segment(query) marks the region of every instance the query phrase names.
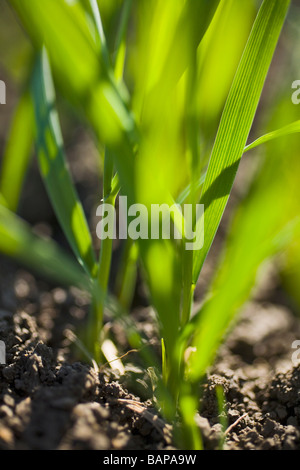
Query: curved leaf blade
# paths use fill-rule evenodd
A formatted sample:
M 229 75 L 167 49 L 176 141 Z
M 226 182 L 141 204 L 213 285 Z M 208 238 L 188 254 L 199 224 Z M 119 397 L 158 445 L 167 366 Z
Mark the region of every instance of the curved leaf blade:
M 31 157 L 34 138 L 34 117 L 30 93 L 26 91 L 21 98 L 17 106 L 11 127 L 10 132 L 4 154 L 2 168 L 0 183 L 0 190 L 7 203 L 7 205 L 12 211 L 16 211 L 18 206 L 21 193 L 26 173 Z
M 41 238 L 33 233 L 29 225 L 11 211 L 0 205 L 0 251 L 4 254 L 14 258 L 51 279 L 66 285 L 74 285 L 86 290 L 90 290 L 90 283 L 84 272 L 77 263 L 70 258 L 55 242 Z
M 264 0 L 257 16 L 226 102 L 210 160 L 204 184 L 200 201 L 205 207 L 205 230 L 204 245 L 202 249 L 194 254 L 193 282 L 196 283 L 202 267 L 215 236 L 228 200 L 235 177 L 246 143 L 252 124 L 266 77 L 285 18 L 290 4 L 290 0 L 283 0 L 279 2 L 275 0 Z
M 62 138 L 58 116 L 55 107 L 55 93 L 46 51 L 44 49 L 37 61 L 33 79 L 33 86 L 32 90 L 37 127 L 37 152 L 40 169 L 48 194 L 57 217 L 64 232 L 79 262 L 90 276 L 94 277 L 97 272 L 97 267 L 95 255 L 92 245 L 92 240 L 84 212 L 72 180 L 65 157 Z
M 293 122 L 274 131 L 272 131 L 258 138 L 254 141 L 246 146 L 244 149 L 244 154 L 251 150 L 274 140 L 278 138 L 293 134 L 300 132 L 300 120 Z M 191 191 L 191 186 L 189 183 L 185 188 L 180 194 L 176 201 L 178 204 L 182 204 L 187 201 L 190 195 Z M 206 170 L 201 177 L 197 180 L 196 185 L 196 190 L 200 190 L 203 185 L 206 177 Z
M 245 147 L 244 152 L 250 151 L 251 150 L 261 145 L 271 141 L 278 138 L 283 137 L 287 135 L 296 133 L 300 132 L 300 120 L 298 120 L 281 128 L 274 131 L 268 133 L 260 137 L 250 144 Z

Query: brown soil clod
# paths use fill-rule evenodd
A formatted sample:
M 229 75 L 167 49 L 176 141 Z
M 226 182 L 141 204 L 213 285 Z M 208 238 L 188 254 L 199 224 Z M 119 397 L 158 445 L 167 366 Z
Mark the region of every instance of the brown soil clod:
M 14 277 L 9 275 L 1 282 L 0 339 L 6 343 L 6 364 L 0 366 L 0 449 L 141 449 L 148 450 L 177 448 L 172 440 L 172 426 L 166 423 L 153 406 L 152 385 L 149 375 L 135 360 L 139 355 L 134 351 L 126 355 L 129 349 L 120 329 L 116 328 L 117 337 L 123 345 L 125 374 L 112 370 L 109 366 L 96 368 L 80 362 L 72 362 L 70 333 L 76 323 L 84 321 L 87 306 L 84 302 L 60 288 L 51 289 L 43 283 L 38 285 L 32 276 L 17 272 L 17 300 L 15 301 Z M 292 342 L 300 337 L 299 322 L 287 307 L 261 301 L 248 303 L 236 325 L 221 348 L 215 363 L 201 388 L 201 400 L 197 422 L 202 433 L 205 449 L 218 449 L 223 435 L 224 449 L 300 449 L 300 367 L 292 363 Z M 135 320 L 139 322 L 147 341 L 151 342 L 156 331 L 152 316 L 143 308 L 135 313 Z M 225 391 L 228 425 L 226 431 L 221 427 L 215 388 L 220 385 Z M 76 316 L 72 315 L 76 306 Z

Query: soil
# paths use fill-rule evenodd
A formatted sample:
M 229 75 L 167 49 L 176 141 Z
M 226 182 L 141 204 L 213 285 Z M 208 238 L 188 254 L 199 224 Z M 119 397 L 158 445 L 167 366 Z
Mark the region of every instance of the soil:
M 62 449 L 143 450 L 176 449 L 181 446 L 172 441 L 172 426 L 162 419 L 154 406 L 150 377 L 139 364 L 138 355 L 133 352 L 122 359 L 126 370 L 122 373 L 107 366 L 99 369 L 83 362 L 74 362 L 74 350 L 72 346 L 72 331 L 85 319 L 89 302 L 75 291 L 52 286 L 1 258 L 0 300 L 0 339 L 6 342 L 8 364 L 0 366 L 0 449 Z M 220 350 L 219 355 L 202 386 L 202 397 L 199 410 L 198 422 L 206 449 L 218 449 L 222 433 L 215 391 L 216 385 L 221 384 L 225 389 L 228 424 L 224 449 L 300 449 L 300 367 L 292 363 L 292 342 L 300 337 L 300 323 L 286 303 L 278 303 L 278 297 L 285 298 L 274 284 L 272 289 L 262 289 L 246 307 Z M 152 310 L 145 307 L 134 310 L 133 315 L 140 330 L 151 341 L 157 332 Z M 120 325 L 111 332 L 122 344 L 122 329 Z M 269 300 L 263 299 L 266 292 Z

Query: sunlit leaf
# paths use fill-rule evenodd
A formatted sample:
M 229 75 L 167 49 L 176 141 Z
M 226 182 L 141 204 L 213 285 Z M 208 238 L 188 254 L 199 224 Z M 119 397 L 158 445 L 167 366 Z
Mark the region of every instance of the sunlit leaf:
M 0 205 L 0 252 L 23 263 L 30 268 L 35 270 L 44 276 L 56 282 L 62 283 L 65 285 L 74 285 L 87 290 L 92 289 L 88 279 L 80 266 L 61 250 L 57 244 L 48 239 L 44 239 L 34 234 L 29 225 L 12 212 Z
M 210 160 L 202 191 L 201 202 L 205 207 L 205 233 L 204 246 L 195 257 L 193 280 L 195 284 L 214 238 L 227 202 L 253 121 L 263 87 L 278 39 L 286 16 L 290 1 L 264 0 L 255 22 L 245 49 L 225 106 Z
M 6 147 L 4 154 L 0 182 L 0 189 L 6 201 L 8 206 L 11 210 L 16 211 L 18 206 L 19 201 L 24 181 L 26 175 L 32 152 L 34 137 L 34 120 L 32 103 L 30 93 L 26 92 L 21 98 L 16 109 Z
M 59 221 L 70 244 L 78 260 L 92 277 L 96 275 L 97 267 L 90 233 L 83 209 L 71 178 L 65 157 L 61 132 L 57 113 L 55 109 L 55 94 L 49 65 L 45 49 L 37 61 L 33 82 L 33 92 L 34 106 L 37 125 L 37 152 L 41 173 L 47 189 L 48 194 Z

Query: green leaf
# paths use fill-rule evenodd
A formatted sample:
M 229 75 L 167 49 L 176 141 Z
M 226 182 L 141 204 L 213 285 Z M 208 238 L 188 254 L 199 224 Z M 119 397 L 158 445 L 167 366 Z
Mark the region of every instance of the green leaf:
M 300 132 L 300 120 L 298 120 L 281 128 L 274 131 L 268 133 L 260 137 L 248 145 L 244 149 L 244 154 L 251 150 L 259 146 L 269 142 L 275 139 Z M 181 192 L 176 201 L 178 204 L 182 204 L 187 201 L 190 195 L 191 191 L 191 186 L 190 184 Z M 203 185 L 206 177 L 206 171 L 198 180 L 196 186 L 196 190 L 200 190 Z
M 176 32 L 174 35 L 167 58 L 163 75 L 167 75 L 169 70 L 177 70 L 177 74 L 172 79 L 178 79 L 188 66 L 191 58 L 189 54 L 193 55 L 196 51 L 204 36 L 215 14 L 221 0 L 206 0 L 198 1 L 188 0 L 185 4 L 181 14 Z M 172 53 L 175 51 L 182 53 L 179 58 L 177 54 Z
M 48 278 L 66 285 L 75 285 L 86 290 L 90 290 L 91 285 L 83 270 L 62 250 L 58 246 L 55 242 L 41 238 L 33 233 L 29 225 L 11 211 L 0 205 L 0 251 L 4 254 L 20 261 Z
M 300 224 L 299 207 L 299 137 L 293 139 L 287 135 L 278 142 L 270 142 L 266 149 L 266 154 L 260 163 L 259 168 L 254 177 L 249 191 L 240 203 L 228 228 L 229 232 L 225 242 L 224 252 L 220 256 L 220 261 L 209 290 L 206 300 L 200 310 L 193 318 L 191 326 L 194 337 L 193 342 L 196 352 L 190 364 L 193 378 L 197 381 L 212 363 L 219 345 L 232 323 L 234 318 L 245 301 L 249 299 L 253 286 L 261 287 L 261 273 L 264 274 L 263 263 L 269 258 L 278 255 L 274 260 L 278 269 L 282 268 L 292 248 L 293 261 L 297 259 Z M 289 104 L 284 98 L 281 103 L 277 103 L 276 115 L 272 115 L 272 126 L 276 127 L 282 120 L 282 115 L 289 108 Z M 289 148 L 289 162 L 287 166 L 286 153 Z M 256 276 L 260 268 L 260 276 Z M 281 190 L 288 187 L 287 191 Z
M 104 74 L 105 70 L 101 53 L 99 57 L 99 48 L 92 33 L 86 18 L 86 14 L 81 4 L 78 2 L 58 0 L 44 0 L 43 3 L 38 0 L 30 0 L 25 2 L 22 0 L 9 0 L 11 4 L 18 14 L 37 49 L 45 45 L 51 59 L 51 64 L 55 70 L 59 69 L 60 73 L 59 80 L 64 89 L 72 91 L 76 90 L 78 98 L 82 98 L 86 91 L 86 86 L 97 79 L 101 73 Z
M 188 199 L 191 193 L 191 184 L 189 184 L 180 194 L 176 200 L 176 203 L 179 204 L 184 204 Z M 199 179 L 196 184 L 196 190 L 200 190 L 203 185 L 205 181 L 206 175 L 206 171 Z
M 260 9 L 250 35 L 225 105 L 209 164 L 200 201 L 204 206 L 205 235 L 203 248 L 195 253 L 193 275 L 193 280 L 195 284 L 214 238 L 227 203 L 239 164 L 242 156 L 255 114 L 266 77 L 281 30 L 286 16 L 290 1 L 265 0 Z
M 126 36 L 133 0 L 125 0 L 124 3 L 117 35 L 116 39 L 114 57 L 114 70 L 117 81 L 119 81 L 123 78 L 124 74 L 124 70 L 126 51 Z
M 3 195 L 0 193 L 0 205 L 1 205 L 5 207 L 9 206 L 8 205 Z
M 110 62 L 109 57 L 109 53 L 107 48 L 107 44 L 104 32 L 100 11 L 98 5 L 97 0 L 83 0 L 83 4 L 87 11 L 91 16 L 95 26 L 96 34 L 96 42 L 100 47 L 101 52 L 102 50 L 103 58 L 108 66 Z
M 278 138 L 283 137 L 287 135 L 296 133 L 300 132 L 300 120 L 298 120 L 279 129 L 266 134 L 257 139 L 253 142 L 245 147 L 244 152 L 250 151 L 254 148 Z
M 7 203 L 7 205 L 12 211 L 16 211 L 18 206 L 23 184 L 32 153 L 34 137 L 34 113 L 33 113 L 31 97 L 29 92 L 25 92 L 21 98 L 16 109 L 7 143 L 4 154 L 2 168 L 0 183 L 0 190 Z
M 124 161 L 124 148 L 127 144 L 127 136 L 135 136 L 135 125 L 133 117 L 129 112 L 121 94 L 121 87 L 117 85 L 113 75 L 113 71 L 106 62 L 104 50 L 100 50 L 86 17 L 86 12 L 80 2 L 56 0 L 32 0 L 24 2 L 23 0 L 9 0 L 21 20 L 38 51 L 45 45 L 47 51 L 55 79 L 64 96 L 84 114 L 85 119 L 89 120 L 99 138 L 104 144 L 113 147 L 118 150 Z
M 296 216 L 291 220 L 288 213 L 290 193 L 286 193 L 283 197 L 279 196 L 279 189 L 283 183 L 277 168 L 272 172 L 273 180 L 266 181 L 263 171 L 260 179 L 262 184 L 255 191 L 250 193 L 246 200 L 240 207 L 235 217 L 222 261 L 211 286 L 210 293 L 207 300 L 193 319 L 190 325 L 195 351 L 191 357 L 189 372 L 191 379 L 197 381 L 203 376 L 215 357 L 216 352 L 238 310 L 249 297 L 252 288 L 255 283 L 257 271 L 264 261 L 286 248 L 300 231 L 300 217 Z
M 55 93 L 46 51 L 44 49 L 37 61 L 33 79 L 33 97 L 37 128 L 37 152 L 40 169 L 50 199 L 58 219 L 71 246 L 79 262 L 90 276 L 94 277 L 97 272 L 97 267 L 90 233 L 83 209 L 72 180 L 66 161 L 63 146 L 63 142 L 57 113 L 55 109 Z

